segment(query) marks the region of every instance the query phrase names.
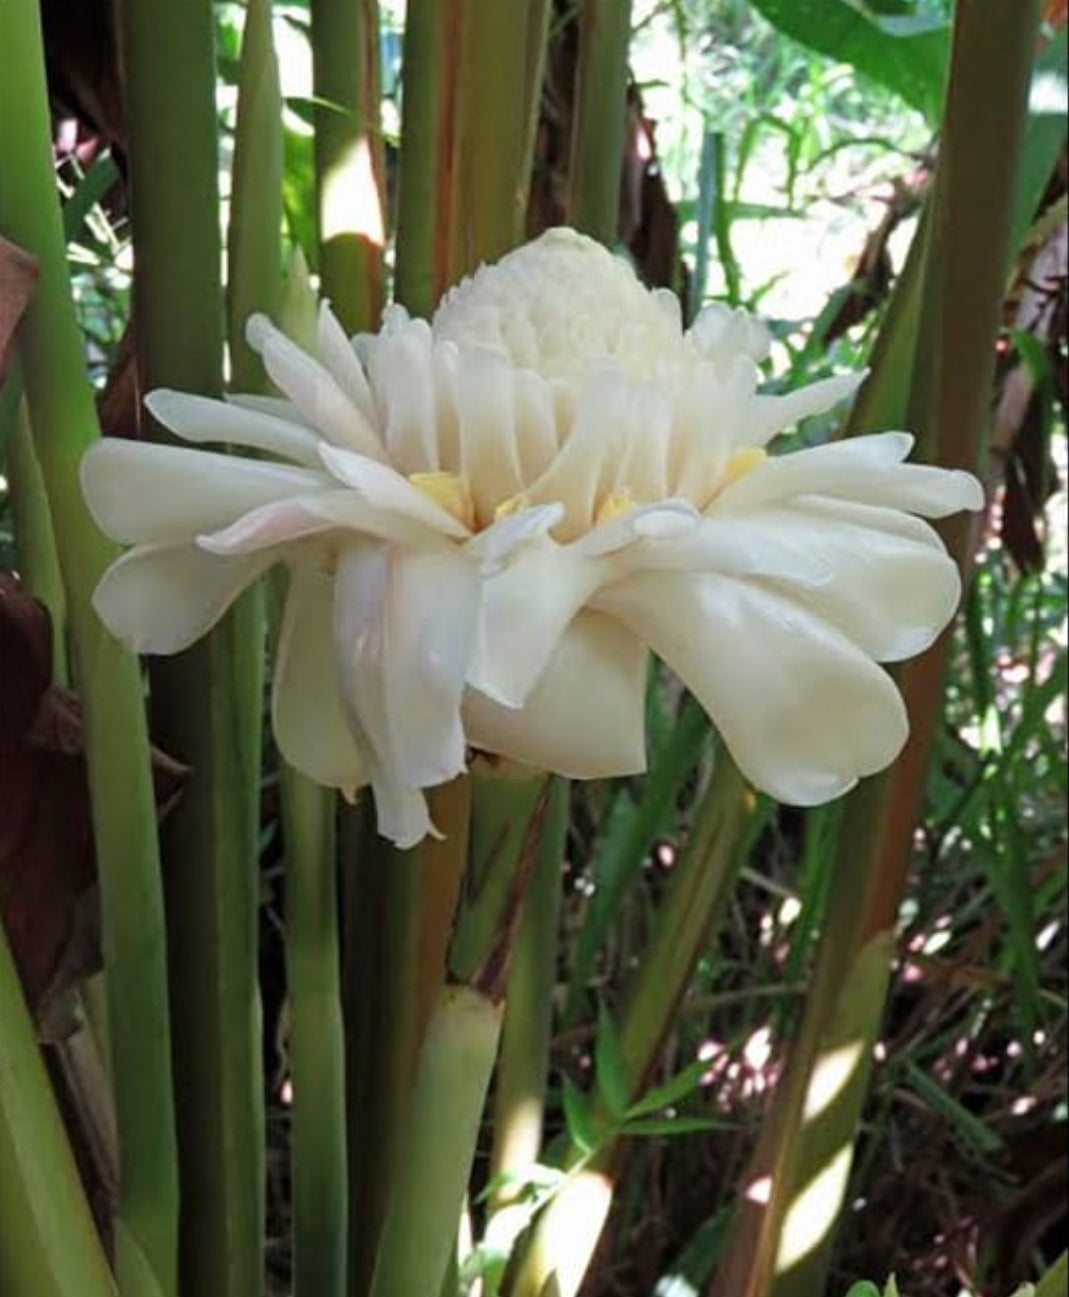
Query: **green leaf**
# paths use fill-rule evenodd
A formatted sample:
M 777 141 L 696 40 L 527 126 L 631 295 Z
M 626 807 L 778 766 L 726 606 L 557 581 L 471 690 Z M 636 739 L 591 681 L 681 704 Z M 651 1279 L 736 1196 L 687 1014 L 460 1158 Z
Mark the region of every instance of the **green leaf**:
M 657 1112 L 678 1101 L 698 1088 L 709 1067 L 709 1062 L 698 1059 L 662 1084 L 649 1090 L 627 1110 L 628 1120 Z
M 847 1297 L 881 1297 L 880 1291 L 876 1285 L 867 1281 L 861 1281 L 853 1285 L 847 1294 Z
M 609 1010 L 602 1003 L 599 1008 L 595 1048 L 596 1079 L 599 1091 L 607 1107 L 614 1118 L 622 1118 L 627 1110 L 629 1091 L 626 1070 L 621 1050 L 618 1032 Z
M 573 1143 L 584 1153 L 591 1153 L 596 1146 L 590 1109 L 590 1100 L 566 1075 L 562 1080 L 562 1102 L 565 1119 L 569 1135 Z
M 629 1136 L 674 1136 L 692 1133 L 702 1133 L 718 1130 L 734 1129 L 731 1123 L 707 1118 L 680 1116 L 681 1117 L 645 1118 L 626 1122 L 622 1129 L 622 1133 Z
M 1001 1137 L 965 1108 L 950 1094 L 911 1060 L 905 1063 L 905 1072 L 910 1084 L 921 1098 L 946 1121 L 966 1145 L 982 1156 L 988 1156 L 1001 1150 L 1004 1146 Z
M 754 0 L 754 7 L 780 31 L 817 52 L 852 66 L 860 73 L 899 95 L 905 102 L 923 114 L 933 126 L 940 120 L 949 59 L 950 23 L 916 14 L 879 14 L 873 4 L 865 5 L 859 0 Z

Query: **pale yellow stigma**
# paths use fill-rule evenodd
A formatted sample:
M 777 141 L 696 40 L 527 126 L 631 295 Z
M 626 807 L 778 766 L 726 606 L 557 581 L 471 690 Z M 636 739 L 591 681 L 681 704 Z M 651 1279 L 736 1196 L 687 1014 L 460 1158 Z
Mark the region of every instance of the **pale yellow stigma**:
M 467 480 L 460 475 L 447 471 L 432 471 L 412 474 L 407 478 L 411 484 L 468 528 L 475 530 L 475 509 Z
M 747 474 L 767 459 L 767 452 L 760 448 L 746 448 L 734 452 L 729 458 L 725 466 L 721 483 L 721 488 L 729 486 Z
M 629 489 L 625 487 L 621 490 L 612 491 L 600 504 L 595 515 L 595 523 L 600 524 L 626 513 L 635 508 L 636 503 Z

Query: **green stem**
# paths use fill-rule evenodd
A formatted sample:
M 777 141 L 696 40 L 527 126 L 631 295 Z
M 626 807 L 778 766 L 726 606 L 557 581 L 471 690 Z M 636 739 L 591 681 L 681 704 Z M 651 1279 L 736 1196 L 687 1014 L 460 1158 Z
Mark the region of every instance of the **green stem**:
M 686 846 L 674 868 L 671 888 L 657 914 L 652 935 L 627 993 L 620 1026 L 620 1053 L 628 1099 L 637 1099 L 656 1060 L 717 915 L 729 895 L 746 830 L 752 818 L 755 798 L 726 752 L 721 752 L 713 779 L 703 799 Z M 614 1165 L 622 1138 L 611 1130 L 612 1118 L 595 1104 L 595 1119 L 609 1131 L 592 1158 L 572 1149 L 568 1160 L 578 1169 L 537 1222 L 510 1292 L 510 1297 L 541 1297 L 546 1290 L 564 1297 L 575 1297 L 596 1247 L 612 1195 Z
M 569 818 L 569 786 L 562 778 L 552 778 L 545 817 L 509 977 L 499 1063 L 496 1076 L 490 1178 L 517 1171 L 537 1161 L 541 1144 L 556 968 L 562 863 Z M 511 1197 L 507 1188 L 495 1196 L 493 1205 L 504 1206 Z
M 341 1297 L 345 1290 L 347 1222 L 344 1051 L 341 1005 L 335 861 L 335 811 L 333 795 L 282 762 L 280 772 L 286 867 L 286 963 L 290 1011 L 289 1056 L 294 1098 L 291 1123 L 294 1293 L 299 1297 Z
M 935 726 L 941 714 L 947 637 L 901 671 L 900 680 L 912 731 L 903 755 L 888 773 L 863 783 L 848 801 L 832 876 L 832 902 L 798 1039 L 745 1183 L 770 1176 L 771 1196 L 763 1207 L 744 1199 L 712 1292 L 723 1297 L 803 1297 L 824 1287 L 887 986 L 890 953 L 930 761 Z M 908 421 L 925 446 L 925 457 L 948 466 L 978 468 L 988 425 L 996 340 L 1008 258 L 1016 158 L 1019 153 L 1037 25 L 1036 4 L 994 9 L 978 0 L 959 0 L 946 117 L 926 239 L 919 303 L 910 303 L 888 321 L 917 340 L 912 362 L 905 343 L 895 339 L 880 350 L 881 363 L 907 367 Z M 886 394 L 888 410 L 868 409 L 881 426 L 896 420 L 902 389 L 882 375 L 871 391 Z M 952 552 L 963 566 L 969 551 L 969 521 L 960 518 L 943 530 Z M 1002 70 L 996 88 L 988 75 L 995 64 Z
M 624 149 L 631 9 L 631 0 L 585 0 L 579 12 L 579 53 L 566 211 L 570 225 L 610 246 L 616 240 L 619 223 L 619 198 Z
M 52 627 L 52 679 L 57 685 L 67 685 L 69 678 L 66 653 L 66 602 L 47 492 L 35 450 L 25 400 L 19 400 L 13 412 L 13 427 L 7 442 L 6 470 L 9 484 L 16 566 L 24 589 L 42 602 L 49 611 Z
M 377 0 L 311 0 L 314 90 L 318 101 L 315 116 L 315 154 L 320 266 L 323 290 L 348 333 L 374 326 L 381 311 L 383 292 L 382 253 L 385 240 L 385 216 L 379 82 L 379 17 Z
M 259 777 L 263 622 L 253 593 L 201 643 L 177 657 L 152 663 L 152 717 L 160 744 L 192 767 L 183 800 L 164 828 L 182 1183 L 182 1289 L 206 1297 L 242 1297 L 261 1288 L 264 1142 L 261 1024 L 257 976 Z M 138 359 L 144 391 L 163 385 L 212 396 L 221 389 L 223 303 L 220 282 L 213 7 L 209 0 L 173 5 L 160 0 L 133 0 L 124 7 L 124 45 L 128 111 Z
M 86 745 L 101 896 L 102 934 L 112 1029 L 112 1063 L 121 1154 L 119 1233 L 133 1245 L 119 1252 L 119 1283 L 124 1294 L 147 1290 L 138 1282 L 142 1258 L 165 1297 L 177 1292 L 177 1183 L 163 913 L 155 819 L 140 676 L 135 659 L 103 631 L 90 605 L 91 593 L 117 551 L 95 530 L 81 496 L 77 470 L 83 453 L 99 434 L 72 298 L 52 162 L 52 146 L 37 7 L 28 3 L 0 4 L 0 43 L 6 64 L 0 82 L 0 121 L 20 126 L 0 132 L 0 232 L 39 258 L 40 280 L 19 332 L 23 377 L 40 467 L 49 497 L 69 615 L 77 679 L 85 711 Z
M 34 1025 L 28 1012 L 2 923 L 0 926 L 0 1020 L 3 1024 L 3 1047 L 0 1051 L 0 1290 L 8 1297 L 114 1297 L 116 1289 L 98 1237 L 37 1042 Z
M 439 1292 L 457 1236 L 458 1224 L 501 1028 L 502 1005 L 470 986 L 445 987 L 425 1034 L 403 1136 L 396 1179 L 378 1253 L 371 1292 L 372 1297 L 408 1297 Z

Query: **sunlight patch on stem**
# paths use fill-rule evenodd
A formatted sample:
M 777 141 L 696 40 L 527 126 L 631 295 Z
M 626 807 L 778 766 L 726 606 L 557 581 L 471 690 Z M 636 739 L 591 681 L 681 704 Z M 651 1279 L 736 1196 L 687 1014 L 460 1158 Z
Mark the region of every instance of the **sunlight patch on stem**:
M 782 1274 L 795 1266 L 821 1245 L 835 1224 L 844 1193 L 852 1159 L 852 1143 L 848 1141 L 831 1157 L 827 1163 L 793 1199 L 785 1215 L 775 1262 L 775 1274 Z
M 826 1053 L 816 1061 L 806 1095 L 803 1116 L 804 1122 L 810 1122 L 827 1110 L 848 1086 L 857 1069 L 863 1055 L 864 1041 L 855 1040 Z
M 367 136 L 362 135 L 347 149 L 342 157 L 328 169 L 323 181 L 321 204 L 321 236 L 324 244 L 341 236 L 356 235 L 380 249 L 385 243 L 382 208 L 375 176 L 372 153 Z

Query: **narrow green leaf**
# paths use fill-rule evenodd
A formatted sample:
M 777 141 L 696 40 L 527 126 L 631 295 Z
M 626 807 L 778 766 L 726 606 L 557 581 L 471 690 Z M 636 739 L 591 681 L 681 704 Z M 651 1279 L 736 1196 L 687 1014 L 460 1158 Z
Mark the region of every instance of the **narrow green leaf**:
M 628 1136 L 673 1136 L 692 1133 L 704 1133 L 716 1130 L 733 1129 L 731 1123 L 697 1117 L 682 1116 L 659 1118 L 641 1118 L 634 1121 L 628 1120 L 622 1128 L 622 1133 Z
M 662 1084 L 650 1089 L 635 1103 L 630 1106 L 627 1111 L 628 1120 L 654 1113 L 680 1100 L 698 1088 L 710 1065 L 706 1061 L 698 1059 Z
M 605 1005 L 600 1004 L 594 1050 L 597 1087 L 610 1113 L 616 1119 L 623 1116 L 627 1109 L 628 1097 L 628 1083 L 617 1029 L 611 1013 Z
M 905 1065 L 905 1074 L 916 1093 L 937 1113 L 942 1117 L 965 1144 L 980 1156 L 989 1156 L 1000 1151 L 1004 1146 L 1004 1142 L 1000 1136 L 966 1108 L 936 1081 L 925 1072 L 910 1058 Z
M 593 1131 L 593 1124 L 589 1098 L 567 1076 L 563 1076 L 561 1092 L 564 1116 L 570 1139 L 584 1154 L 589 1153 L 594 1149 L 596 1142 Z

